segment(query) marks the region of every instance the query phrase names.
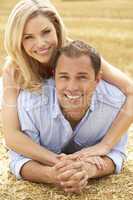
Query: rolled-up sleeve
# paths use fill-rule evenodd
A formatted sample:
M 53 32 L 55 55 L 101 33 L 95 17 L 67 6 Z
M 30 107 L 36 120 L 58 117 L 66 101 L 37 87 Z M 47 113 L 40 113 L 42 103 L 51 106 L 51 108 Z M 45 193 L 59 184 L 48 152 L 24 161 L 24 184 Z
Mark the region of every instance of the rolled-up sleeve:
M 25 164 L 30 161 L 31 161 L 31 159 L 23 156 L 19 154 L 17 154 L 17 153 L 13 151 L 9 151 L 9 156 L 10 160 L 9 167 L 10 171 L 15 175 L 17 179 L 21 179 L 22 178 L 20 173 L 23 166 Z
M 127 158 L 126 153 L 125 154 L 126 150 L 127 143 L 128 137 L 126 133 L 121 139 L 119 142 L 107 155 L 114 163 L 116 168 L 115 167 L 115 172 L 116 174 L 120 173 L 122 169 L 123 163 Z
M 124 160 L 126 159 L 125 155 L 120 152 L 116 150 L 112 150 L 111 152 L 106 155 L 114 162 L 115 166 L 115 173 L 118 174 L 121 172 Z
M 23 131 L 23 134 L 25 134 L 31 138 L 34 141 L 39 144 L 40 144 L 40 141 L 39 132 L 34 123 L 32 118 L 31 117 L 28 113 L 23 105 L 24 105 L 24 100 L 27 101 L 27 100 L 25 97 L 24 99 L 19 97 L 18 102 L 18 114 L 20 123 L 21 131 Z M 32 159 L 22 156 L 22 155 L 15 152 L 11 150 L 10 149 L 9 154 L 10 161 L 9 166 L 11 171 L 18 179 L 21 178 L 20 172 L 23 165 Z

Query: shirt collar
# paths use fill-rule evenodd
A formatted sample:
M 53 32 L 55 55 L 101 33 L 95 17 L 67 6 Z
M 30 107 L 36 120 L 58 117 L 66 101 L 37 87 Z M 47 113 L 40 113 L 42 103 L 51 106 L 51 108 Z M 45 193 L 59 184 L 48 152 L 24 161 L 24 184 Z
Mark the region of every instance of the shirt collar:
M 54 118 L 56 118 L 60 115 L 62 115 L 62 112 L 60 108 L 57 96 L 56 88 L 55 90 L 54 97 L 53 105 L 53 109 L 52 116 Z
M 95 110 L 96 102 L 96 93 L 95 90 L 92 96 L 91 103 L 89 109 L 89 110 L 93 112 Z

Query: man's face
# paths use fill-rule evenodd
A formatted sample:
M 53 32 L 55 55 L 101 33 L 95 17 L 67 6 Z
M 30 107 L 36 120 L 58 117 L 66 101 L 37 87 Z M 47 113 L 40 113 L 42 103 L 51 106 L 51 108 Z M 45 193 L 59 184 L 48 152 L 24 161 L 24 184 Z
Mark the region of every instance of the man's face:
M 95 73 L 91 65 L 91 61 L 89 57 L 85 55 L 78 58 L 70 58 L 64 55 L 61 55 L 57 63 L 55 74 L 55 78 L 57 94 L 60 106 L 64 114 L 67 118 L 68 119 L 77 121 L 81 119 L 84 115 L 90 105 L 92 95 L 99 80 L 99 76 L 98 75 L 95 79 Z

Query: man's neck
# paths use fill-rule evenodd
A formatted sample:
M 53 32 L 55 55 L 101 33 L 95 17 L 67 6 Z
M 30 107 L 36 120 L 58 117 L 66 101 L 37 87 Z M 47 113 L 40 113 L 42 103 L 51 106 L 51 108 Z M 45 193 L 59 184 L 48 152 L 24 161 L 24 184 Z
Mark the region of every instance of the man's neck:
M 64 116 L 69 122 L 73 130 L 75 129 L 75 128 L 83 118 L 85 116 L 86 112 L 84 112 L 82 116 L 81 115 L 80 119 L 74 119 L 70 116 L 68 116 L 67 113 L 66 115 L 64 111 Z
M 77 125 L 78 125 L 81 120 L 81 119 L 77 121 L 78 120 L 74 120 L 70 119 L 68 120 L 73 130 L 74 130 Z

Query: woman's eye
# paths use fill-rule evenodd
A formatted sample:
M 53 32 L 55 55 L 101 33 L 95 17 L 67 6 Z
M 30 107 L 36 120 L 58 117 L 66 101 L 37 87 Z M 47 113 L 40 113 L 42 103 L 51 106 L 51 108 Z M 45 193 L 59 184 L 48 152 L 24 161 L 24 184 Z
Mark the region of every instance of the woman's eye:
M 33 37 L 29 35 L 30 36 L 26 36 L 25 35 L 24 40 L 32 39 Z
M 44 35 L 50 33 L 52 31 L 49 29 L 47 30 L 46 30 L 42 32 Z

